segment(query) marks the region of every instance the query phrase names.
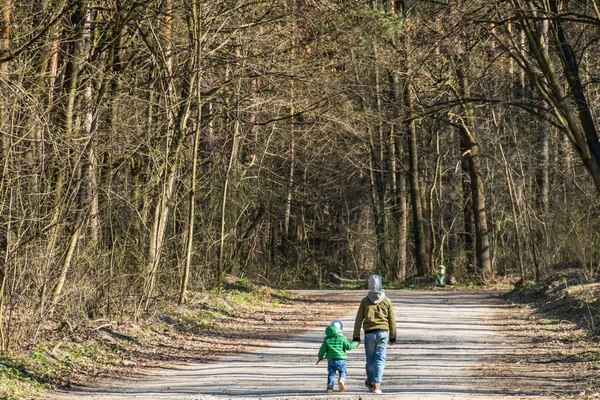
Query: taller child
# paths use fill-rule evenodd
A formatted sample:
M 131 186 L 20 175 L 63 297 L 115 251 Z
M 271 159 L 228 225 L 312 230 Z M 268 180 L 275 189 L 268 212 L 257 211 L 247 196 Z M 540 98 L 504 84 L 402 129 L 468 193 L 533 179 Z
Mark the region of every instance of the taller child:
M 362 299 L 356 316 L 353 335 L 353 341 L 360 342 L 360 334 L 361 326 L 364 330 L 364 344 L 366 359 L 366 371 L 367 379 L 364 385 L 373 393 L 378 394 L 382 393 L 381 388 L 382 377 L 385 365 L 388 341 L 390 345 L 394 345 L 396 341 L 396 325 L 393 307 L 391 302 L 385 295 L 382 284 L 382 278 L 378 275 L 373 275 L 369 278 L 368 285 L 369 292 L 366 297 Z

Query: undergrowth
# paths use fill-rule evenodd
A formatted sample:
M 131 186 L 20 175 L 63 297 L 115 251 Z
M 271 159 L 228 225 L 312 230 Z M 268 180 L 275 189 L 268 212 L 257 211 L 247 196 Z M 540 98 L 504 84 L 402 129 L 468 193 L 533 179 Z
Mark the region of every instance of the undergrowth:
M 50 321 L 44 331 L 44 339 L 32 348 L 15 348 L 11 353 L 0 356 L 0 400 L 34 399 L 46 389 L 71 386 L 94 377 L 104 376 L 109 371 L 130 366 L 134 363 L 127 356 L 143 348 L 146 342 L 177 335 L 181 336 L 199 334 L 216 328 L 231 318 L 244 316 L 259 308 L 271 308 L 291 299 L 291 295 L 282 291 L 274 291 L 269 288 L 255 285 L 245 280 L 237 280 L 225 284 L 223 290 L 203 293 L 192 293 L 186 306 L 178 306 L 172 301 L 165 301 L 157 306 L 155 311 L 146 315 L 143 320 L 135 321 L 125 315 L 117 320 L 97 320 L 71 321 L 67 326 L 61 321 Z
M 523 282 L 518 284 L 506 295 L 510 300 L 519 302 L 532 304 L 540 313 L 549 318 L 571 322 L 586 330 L 591 337 L 598 337 L 600 333 L 600 282 L 595 281 L 575 271 L 569 271 L 554 276 L 543 282 Z

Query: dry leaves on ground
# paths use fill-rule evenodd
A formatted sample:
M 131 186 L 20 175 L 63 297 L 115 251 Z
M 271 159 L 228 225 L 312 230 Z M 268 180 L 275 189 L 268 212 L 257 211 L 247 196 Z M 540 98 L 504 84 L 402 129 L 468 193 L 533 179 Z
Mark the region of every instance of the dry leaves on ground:
M 591 341 L 587 332 L 566 321 L 550 320 L 536 313 L 534 309 L 524 305 L 513 305 L 512 307 L 499 310 L 492 318 L 499 332 L 507 338 L 506 347 L 512 350 L 503 355 L 491 358 L 479 373 L 489 382 L 493 382 L 493 389 L 509 394 L 527 396 L 537 395 L 567 399 L 600 399 L 600 354 L 598 344 Z

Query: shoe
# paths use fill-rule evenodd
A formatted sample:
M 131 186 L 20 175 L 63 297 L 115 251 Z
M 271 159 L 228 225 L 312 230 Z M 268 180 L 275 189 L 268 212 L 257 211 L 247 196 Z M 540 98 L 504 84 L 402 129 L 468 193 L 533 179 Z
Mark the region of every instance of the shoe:
M 365 387 L 370 391 L 374 390 L 373 389 L 373 384 L 367 380 L 365 380 Z
M 338 383 L 340 392 L 345 392 L 346 390 L 346 385 L 344 380 L 339 380 L 339 382 Z
M 377 394 L 382 394 L 382 391 L 379 383 L 373 383 L 372 393 Z
M 327 387 L 326 392 L 329 393 L 333 393 L 333 391 L 334 391 L 332 387 L 330 388 L 331 387 Z

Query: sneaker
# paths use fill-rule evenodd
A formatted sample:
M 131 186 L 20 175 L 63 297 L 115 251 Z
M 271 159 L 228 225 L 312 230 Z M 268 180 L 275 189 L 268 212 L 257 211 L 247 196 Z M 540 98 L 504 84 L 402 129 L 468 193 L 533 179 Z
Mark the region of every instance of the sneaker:
M 370 391 L 374 390 L 373 389 L 373 384 L 367 380 L 365 380 L 365 387 Z
M 339 383 L 339 388 L 340 392 L 345 392 L 346 390 L 346 385 L 344 380 L 339 380 L 338 385 Z
M 379 383 L 373 383 L 372 393 L 377 394 L 382 394 L 382 391 Z
M 333 387 L 327 387 L 326 392 L 329 393 L 333 393 L 334 389 L 333 391 Z

